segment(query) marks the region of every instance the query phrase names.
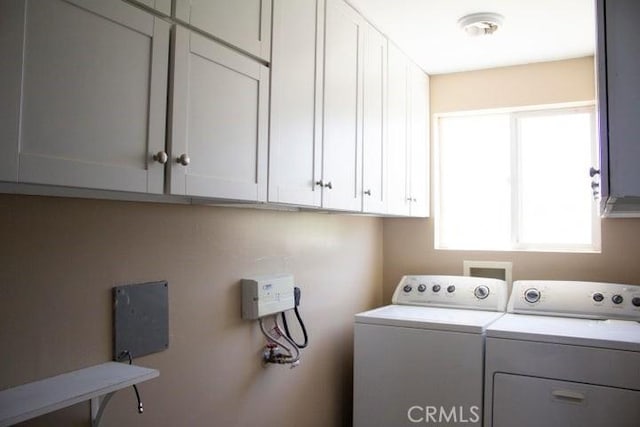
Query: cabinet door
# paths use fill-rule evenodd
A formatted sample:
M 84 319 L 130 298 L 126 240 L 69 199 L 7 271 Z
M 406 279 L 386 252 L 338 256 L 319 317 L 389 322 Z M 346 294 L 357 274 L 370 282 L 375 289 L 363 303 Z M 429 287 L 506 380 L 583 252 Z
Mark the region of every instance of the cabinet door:
M 184 22 L 246 52 L 268 61 L 270 54 L 271 12 L 272 7 L 271 0 L 175 0 L 175 17 Z
M 396 47 L 389 42 L 388 53 L 388 149 L 387 201 L 388 205 L 387 213 L 397 215 L 410 215 L 410 198 L 408 184 L 408 134 L 407 130 L 408 124 L 408 101 L 407 96 L 408 74 L 408 64 L 406 56 Z
M 384 185 L 386 174 L 386 122 L 387 42 L 385 37 L 369 25 L 367 25 L 364 42 L 363 112 L 363 200 L 362 211 L 369 213 L 386 213 L 386 190 Z
M 266 67 L 211 40 L 178 26 L 175 33 L 174 46 L 172 93 L 170 190 L 172 194 L 250 201 L 266 201 L 268 117 L 268 87 L 269 71 Z
M 155 10 L 165 15 L 169 16 L 171 13 L 171 0 L 123 0 L 128 1 L 134 3 L 138 3 L 147 7 Z
M 328 0 L 326 6 L 325 39 L 324 85 L 323 181 L 324 185 L 322 206 L 326 208 L 357 211 L 361 210 L 362 191 L 361 174 L 361 141 L 362 137 L 361 126 L 362 56 L 363 18 L 341 0 Z
M 0 1 L 0 43 L 9 60 L 0 64 L 0 96 L 3 100 L 0 128 L 4 136 L 0 143 L 3 153 L 9 153 L 8 168 L 2 167 L 1 179 L 22 182 L 114 190 L 159 193 L 163 191 L 164 166 L 152 160 L 153 154 L 164 150 L 169 37 L 169 24 L 121 1 L 52 0 L 48 1 Z
M 321 203 L 322 187 L 316 184 L 321 178 L 321 158 L 322 136 L 321 116 L 322 100 L 322 33 L 324 14 L 324 0 L 274 0 L 272 46 L 270 114 L 269 170 L 269 202 L 319 207 Z
M 429 129 L 429 78 L 416 64 L 410 64 L 410 86 L 409 97 L 410 101 L 409 148 L 410 159 L 409 163 L 410 175 L 410 215 L 416 217 L 427 217 L 429 213 Z
M 640 124 L 638 117 L 640 102 L 640 30 L 637 25 L 640 14 L 640 3 L 636 0 L 606 0 L 599 4 L 600 19 L 604 16 L 606 46 L 600 46 L 599 60 L 606 60 L 606 87 L 601 86 L 600 90 L 606 88 L 608 134 L 604 132 L 601 139 L 603 158 L 602 167 L 603 195 L 607 195 L 607 178 L 609 195 L 614 197 L 633 196 L 640 196 Z M 608 154 L 608 166 L 605 162 Z

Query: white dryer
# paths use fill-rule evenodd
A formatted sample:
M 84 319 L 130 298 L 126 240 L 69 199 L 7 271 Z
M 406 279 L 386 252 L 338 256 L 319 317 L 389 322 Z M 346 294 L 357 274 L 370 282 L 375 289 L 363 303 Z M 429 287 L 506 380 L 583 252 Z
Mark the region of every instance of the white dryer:
M 462 424 L 476 427 L 482 424 L 484 347 L 484 334 L 487 327 L 504 313 L 507 300 L 507 283 L 501 280 L 452 276 L 404 276 L 396 289 L 390 305 L 355 315 L 354 380 L 354 427 L 396 427 L 401 426 Z
M 485 427 L 572 427 L 640 427 L 640 322 L 640 286 L 605 283 L 553 281 L 516 281 L 514 285 L 506 314 L 486 329 Z

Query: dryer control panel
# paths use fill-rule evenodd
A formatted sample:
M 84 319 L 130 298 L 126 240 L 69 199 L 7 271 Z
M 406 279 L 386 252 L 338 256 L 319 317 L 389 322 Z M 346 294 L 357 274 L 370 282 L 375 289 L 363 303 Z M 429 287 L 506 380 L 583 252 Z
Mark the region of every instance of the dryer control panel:
M 392 300 L 392 304 L 471 309 L 494 311 L 504 311 L 506 306 L 508 293 L 507 283 L 503 280 L 463 276 L 417 275 L 403 277 L 396 288 Z
M 513 313 L 601 319 L 619 319 L 640 321 L 640 286 L 634 285 L 599 282 L 571 281 L 552 281 L 523 280 L 514 282 L 512 292 L 507 311 Z

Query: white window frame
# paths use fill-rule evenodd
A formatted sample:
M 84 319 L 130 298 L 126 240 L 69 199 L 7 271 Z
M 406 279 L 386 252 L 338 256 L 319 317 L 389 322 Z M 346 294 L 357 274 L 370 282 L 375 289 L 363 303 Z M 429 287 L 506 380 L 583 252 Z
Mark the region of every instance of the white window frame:
M 521 235 L 522 215 L 520 191 L 522 178 L 521 174 L 520 139 L 514 133 L 518 132 L 518 118 L 556 114 L 583 112 L 588 112 L 592 115 L 591 126 L 592 142 L 591 151 L 591 163 L 598 169 L 599 159 L 596 122 L 596 104 L 592 101 L 577 102 L 494 109 L 473 110 L 457 112 L 437 113 L 433 115 L 434 131 L 434 208 L 434 246 L 436 250 L 476 251 L 479 249 L 459 248 L 444 248 L 440 246 L 441 190 L 440 138 L 439 131 L 441 118 L 498 114 L 509 115 L 511 123 L 511 169 L 512 173 L 511 194 L 511 247 L 498 249 L 482 249 L 482 251 L 525 251 L 532 252 L 601 253 L 601 228 L 598 204 L 595 200 L 592 204 L 592 243 L 583 245 L 577 244 L 529 244 L 518 241 L 517 237 Z

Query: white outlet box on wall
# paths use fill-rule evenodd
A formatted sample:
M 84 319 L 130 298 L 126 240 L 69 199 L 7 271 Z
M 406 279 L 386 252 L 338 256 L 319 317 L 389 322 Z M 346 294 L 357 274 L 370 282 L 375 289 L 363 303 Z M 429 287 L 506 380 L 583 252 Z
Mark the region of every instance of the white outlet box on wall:
M 294 286 L 295 282 L 292 275 L 279 275 L 275 276 L 263 276 L 250 278 L 242 280 L 242 315 L 244 319 L 253 320 L 288 310 L 293 309 L 295 304 L 294 299 Z

